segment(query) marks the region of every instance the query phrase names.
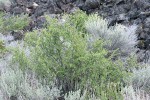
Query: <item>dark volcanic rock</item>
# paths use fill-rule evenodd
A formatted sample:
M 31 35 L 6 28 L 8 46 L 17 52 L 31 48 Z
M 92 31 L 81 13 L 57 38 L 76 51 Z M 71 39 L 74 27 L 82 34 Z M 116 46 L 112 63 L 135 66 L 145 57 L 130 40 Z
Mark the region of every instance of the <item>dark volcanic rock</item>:
M 11 95 L 10 100 L 18 100 L 17 97 L 18 96 L 12 96 Z
M 24 33 L 20 31 L 17 32 L 13 31 L 10 33 L 14 38 L 14 40 L 19 40 L 23 39 Z
M 81 0 L 83 1 L 82 6 L 80 3 L 79 6 L 80 8 L 88 13 L 96 12 L 97 12 L 102 16 L 105 18 L 109 19 L 110 23 L 109 22 L 109 26 L 112 26 L 116 24 L 117 23 L 119 23 L 127 25 L 135 24 L 139 25 L 139 27 L 137 31 L 138 36 L 139 44 L 141 44 L 140 41 L 144 41 L 142 43 L 142 45 L 138 45 L 138 47 L 143 49 L 147 49 L 150 47 L 145 47 L 149 45 L 150 43 L 149 39 L 150 37 L 150 0 L 98 0 L 101 2 L 97 3 L 99 2 L 96 3 L 97 0 L 84 0 L 86 1 Z M 91 11 L 92 9 L 92 12 Z
M 38 28 L 42 28 L 46 22 L 46 18 L 43 16 L 41 16 L 37 18 L 35 26 Z
M 90 9 L 94 9 L 98 7 L 99 7 L 101 1 L 99 0 L 86 0 L 85 2 L 85 6 Z
M 13 3 L 10 10 L 11 13 L 18 14 L 23 13 L 21 12 L 28 13 L 33 19 L 32 24 L 28 26 L 28 28 L 26 29 L 32 30 L 34 26 L 39 28 L 43 26 L 44 19 L 43 19 L 42 15 L 43 17 L 44 13 L 55 14 L 59 14 L 65 12 L 66 12 L 70 13 L 73 8 L 78 7 L 82 10 L 86 11 L 88 13 L 87 14 L 95 12 L 97 12 L 102 16 L 110 21 L 108 26 L 112 26 L 116 24 L 116 23 L 120 23 L 126 25 L 128 25 L 137 24 L 139 27 L 137 31 L 139 44 L 143 44 L 137 46 L 142 49 L 149 48 L 145 46 L 149 46 L 146 44 L 150 44 L 149 40 L 150 36 L 150 0 L 11 0 L 13 1 Z M 39 5 L 37 6 L 34 5 Z
M 11 12 L 11 13 L 15 14 L 19 14 L 23 13 L 23 9 L 19 7 L 18 8 L 17 6 L 13 8 Z

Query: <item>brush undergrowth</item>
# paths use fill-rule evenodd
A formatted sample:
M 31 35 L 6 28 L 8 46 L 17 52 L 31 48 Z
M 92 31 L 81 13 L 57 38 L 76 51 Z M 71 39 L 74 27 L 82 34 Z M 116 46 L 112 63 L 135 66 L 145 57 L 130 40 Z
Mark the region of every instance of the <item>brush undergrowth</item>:
M 22 15 L 13 15 L 5 14 L 2 12 L 0 12 L 0 32 L 4 34 L 10 31 L 18 31 L 22 30 L 27 26 L 29 25 L 30 19 L 29 17 L 28 19 L 28 15 L 20 14 Z
M 91 35 L 86 32 L 87 27 L 84 26 L 87 19 L 92 17 L 81 13 L 77 13 L 69 17 L 69 21 L 67 21 L 63 24 L 59 23 L 57 19 L 52 19 L 46 16 L 47 20 L 47 24 L 45 28 L 41 30 L 34 31 L 27 34 L 25 38 L 25 46 L 24 50 L 17 49 L 14 56 L 15 62 L 19 63 L 21 70 L 30 69 L 36 72 L 40 77 L 45 78 L 49 80 L 56 78 L 56 86 L 62 86 L 62 92 L 67 93 L 70 91 L 87 90 L 87 98 L 88 100 L 88 95 L 93 94 L 98 97 L 99 97 L 103 100 L 109 100 L 107 99 L 117 100 L 121 100 L 122 96 L 121 91 L 124 80 L 128 75 L 130 73 L 124 70 L 124 65 L 122 61 L 112 61 L 112 55 L 107 57 L 109 49 L 105 48 L 105 43 L 103 39 L 97 39 L 92 42 L 88 40 L 91 39 Z M 25 49 L 28 48 L 29 55 L 26 54 Z M 119 33 L 115 27 L 114 31 Z M 104 23 L 98 23 L 101 24 L 106 24 Z M 117 39 L 122 38 L 121 36 Z

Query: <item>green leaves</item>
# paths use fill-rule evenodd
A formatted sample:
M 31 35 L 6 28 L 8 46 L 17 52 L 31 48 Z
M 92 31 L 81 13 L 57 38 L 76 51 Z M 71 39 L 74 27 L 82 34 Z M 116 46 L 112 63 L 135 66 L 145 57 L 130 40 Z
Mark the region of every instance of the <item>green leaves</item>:
M 21 30 L 24 28 L 25 28 L 25 26 L 29 25 L 29 21 L 30 21 L 27 15 L 22 15 L 24 14 L 20 15 L 15 15 L 17 16 L 13 15 L 12 16 L 8 15 L 7 16 L 9 16 L 11 17 L 7 17 L 6 18 L 6 14 L 5 16 L 2 12 L 0 15 L 0 31 L 3 33 L 9 31 L 18 30 L 16 31 Z
M 79 32 L 86 32 L 84 24 L 85 24 L 85 22 L 88 18 L 87 14 L 82 11 L 79 10 L 74 13 L 75 14 L 69 15 L 69 19 L 70 23 L 74 25 Z
M 6 52 L 6 49 L 3 41 L 1 39 L 0 42 L 0 58 L 2 54 Z

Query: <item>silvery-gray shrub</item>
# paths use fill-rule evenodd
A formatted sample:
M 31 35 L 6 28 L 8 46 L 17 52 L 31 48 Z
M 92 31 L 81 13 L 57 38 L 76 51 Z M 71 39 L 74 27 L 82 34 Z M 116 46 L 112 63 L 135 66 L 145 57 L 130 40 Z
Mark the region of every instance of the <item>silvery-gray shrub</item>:
M 1 79 L 0 84 L 0 89 L 2 92 L 2 96 L 3 100 L 5 100 L 6 98 L 6 100 L 12 96 L 16 96 L 18 99 L 19 100 L 34 100 L 32 99 L 37 100 L 53 100 L 54 98 L 59 96 L 60 94 L 60 93 L 59 89 L 52 84 L 52 88 L 48 87 L 50 86 L 42 85 L 39 80 L 36 79 L 34 75 L 29 75 L 31 74 L 25 73 L 25 74 L 19 69 L 14 70 L 10 68 L 8 68 L 4 70 L 1 72 L 0 81 Z
M 141 89 L 149 93 L 150 93 L 150 72 L 149 74 L 150 70 L 150 67 L 145 67 L 147 68 L 143 68 L 139 70 L 134 70 L 133 72 L 133 76 L 131 77 L 133 86 L 133 88 L 137 89 L 135 88 L 137 88 Z
M 74 91 L 70 91 L 67 95 L 66 93 L 64 97 L 65 99 L 66 100 L 86 100 L 88 96 L 88 100 L 102 100 L 97 98 L 96 99 L 95 95 L 90 95 L 92 94 L 88 95 L 86 91 L 86 89 L 81 95 L 81 90 L 77 90 L 77 91 L 72 92 Z
M 149 94 L 144 91 L 145 90 L 138 89 L 134 89 L 132 85 L 130 86 L 128 86 L 124 88 L 122 92 L 124 97 L 124 100 L 150 100 L 150 98 Z
M 109 50 L 117 50 L 117 49 L 123 53 L 130 53 L 134 51 L 135 49 L 135 48 L 137 37 L 135 33 L 136 27 L 138 26 L 134 25 L 130 26 L 129 27 L 121 25 L 122 24 L 116 24 L 115 26 L 109 27 L 108 28 L 108 24 L 109 24 L 107 20 L 102 18 L 103 17 L 99 17 L 96 13 L 95 15 L 91 15 L 89 16 L 87 22 L 86 20 L 85 25 L 87 32 L 91 34 L 92 36 L 91 41 L 94 41 L 98 39 L 104 39 L 102 40 L 106 41 L 105 48 L 107 48 Z

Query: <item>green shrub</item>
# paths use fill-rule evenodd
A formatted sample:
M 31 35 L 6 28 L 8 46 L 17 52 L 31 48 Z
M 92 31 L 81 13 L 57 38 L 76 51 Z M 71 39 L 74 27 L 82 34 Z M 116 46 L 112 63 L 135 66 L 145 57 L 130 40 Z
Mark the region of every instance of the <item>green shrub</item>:
M 62 86 L 62 91 L 67 92 L 72 91 L 80 89 L 87 89 L 89 93 L 92 91 L 94 92 L 96 96 L 102 95 L 103 91 L 105 93 L 109 92 L 108 97 L 110 95 L 115 97 L 113 93 L 113 95 L 111 94 L 115 91 L 118 92 L 120 91 L 106 89 L 109 83 L 110 84 L 111 83 L 116 84 L 121 83 L 124 78 L 125 78 L 127 73 L 123 71 L 123 67 L 121 63 L 113 62 L 110 58 L 106 58 L 107 52 L 108 54 L 107 49 L 103 48 L 103 42 L 102 40 L 98 40 L 90 43 L 86 41 L 88 41 L 89 37 L 88 35 L 83 37 L 80 33 L 83 31 L 79 31 L 77 27 L 68 22 L 64 24 L 59 24 L 57 19 L 55 19 L 47 18 L 49 23 L 50 23 L 46 28 L 39 31 L 40 32 L 36 31 L 30 33 L 26 35 L 25 39 L 27 47 L 28 47 L 30 52 L 30 56 L 28 57 L 22 50 L 20 54 L 18 49 L 16 56 L 15 57 L 17 62 L 22 66 L 20 67 L 24 66 L 34 70 L 38 73 L 41 77 L 50 78 L 56 77 L 57 81 L 57 84 Z M 89 43 L 91 47 L 90 49 L 89 47 Z
M 68 22 L 69 20 L 71 24 L 75 26 L 77 30 L 82 32 L 86 32 L 85 26 L 85 22 L 88 18 L 88 15 L 82 11 L 78 10 L 76 12 L 70 15 L 69 14 L 69 18 Z
M 4 50 L 5 46 L 4 47 L 4 43 L 1 39 L 0 42 L 0 50 Z
M 0 41 L 0 56 L 1 58 L 2 54 L 6 52 L 6 49 L 3 41 L 1 39 Z
M 8 15 L 6 16 L 5 14 L 1 13 L 0 16 L 0 32 L 4 33 L 6 30 L 6 32 L 9 31 L 18 30 L 16 31 L 24 29 L 25 26 L 29 25 L 29 19 L 27 15 L 22 15 L 24 14 L 20 15 L 15 15 L 17 16 L 13 15 Z M 9 16 L 11 17 L 6 17 Z

